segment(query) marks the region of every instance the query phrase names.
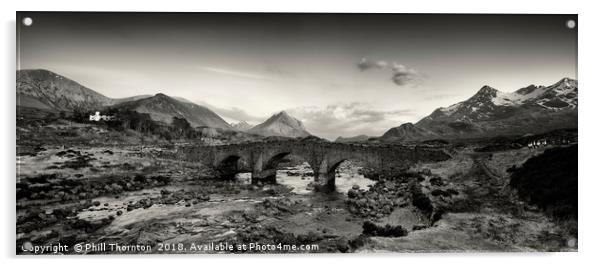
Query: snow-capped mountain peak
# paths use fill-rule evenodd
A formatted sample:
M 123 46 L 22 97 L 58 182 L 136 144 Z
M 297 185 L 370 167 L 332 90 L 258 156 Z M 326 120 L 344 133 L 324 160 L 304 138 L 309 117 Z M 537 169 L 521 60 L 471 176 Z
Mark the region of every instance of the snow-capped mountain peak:
M 571 108 L 575 108 L 577 103 L 577 81 L 569 78 L 563 78 L 558 82 L 548 87 L 531 85 L 511 93 L 499 93 L 491 100 L 495 105 L 502 106 L 517 106 L 527 104 L 535 104 L 548 109 Z
M 416 123 L 417 127 L 434 132 L 440 135 L 452 135 L 456 136 L 484 134 L 494 128 L 498 131 L 504 131 L 521 133 L 526 132 L 536 132 L 548 128 L 572 127 L 577 110 L 577 81 L 569 78 L 564 78 L 550 86 L 539 86 L 531 85 L 512 92 L 503 92 L 488 86 L 484 86 L 474 95 L 468 99 L 445 108 L 436 109 L 433 113 Z
M 496 95 L 499 91 L 496 89 L 487 85 L 485 85 L 480 89 L 479 90 L 475 96 L 492 96 Z

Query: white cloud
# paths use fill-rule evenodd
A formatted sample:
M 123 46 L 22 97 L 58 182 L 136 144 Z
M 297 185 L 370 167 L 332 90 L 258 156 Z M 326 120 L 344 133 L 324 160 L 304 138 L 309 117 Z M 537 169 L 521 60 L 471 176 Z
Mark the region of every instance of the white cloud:
M 262 122 L 267 118 L 255 116 L 248 113 L 244 110 L 240 108 L 235 107 L 225 108 L 212 105 L 204 101 L 198 101 L 198 105 L 199 104 L 206 107 L 213 111 L 219 115 L 225 120 L 229 122 L 236 122 L 245 121 L 252 124 L 257 124 Z
M 401 86 L 409 84 L 415 84 L 420 82 L 422 78 L 420 73 L 413 69 L 405 66 L 404 65 L 393 62 L 392 65 L 393 75 L 392 79 L 394 83 Z
M 381 136 L 387 130 L 399 124 L 401 118 L 413 116 L 413 110 L 399 110 L 383 111 L 374 109 L 371 105 L 365 103 L 355 102 L 349 103 L 334 104 L 324 107 L 308 106 L 287 110 L 290 114 L 303 122 L 309 132 L 315 135 L 333 140 L 340 136 L 350 137 L 363 134 L 373 136 Z
M 400 86 L 409 85 L 419 85 L 423 79 L 424 75 L 413 69 L 405 66 L 401 64 L 394 62 L 390 63 L 386 61 L 381 60 L 377 61 L 371 60 L 364 57 L 360 61 L 356 66 L 362 71 L 364 71 L 375 68 L 376 69 L 385 69 L 390 68 L 392 72 L 392 80 L 395 84 Z
M 389 66 L 389 63 L 385 61 L 381 60 L 376 61 L 370 60 L 366 58 L 362 58 L 358 64 L 357 65 L 359 69 L 363 71 L 366 70 L 374 68 L 381 69 L 383 69 Z

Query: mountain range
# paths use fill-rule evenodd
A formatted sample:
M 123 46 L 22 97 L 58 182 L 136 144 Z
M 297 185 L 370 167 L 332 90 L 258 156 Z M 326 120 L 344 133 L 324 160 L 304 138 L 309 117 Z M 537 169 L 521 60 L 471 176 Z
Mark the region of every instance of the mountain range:
M 115 99 L 107 97 L 68 78 L 50 71 L 41 69 L 17 71 L 17 106 L 56 111 L 71 111 L 75 110 L 90 111 L 102 109 L 108 106 L 127 109 L 149 114 L 153 120 L 171 124 L 173 117 L 186 118 L 193 127 L 204 126 L 226 129 L 231 129 L 231 126 L 218 115 L 209 109 L 180 98 L 174 98 L 163 94 L 149 95 L 142 95 Z
M 444 108 L 439 108 L 415 124 L 405 123 L 389 130 L 380 138 L 385 141 L 403 141 L 422 140 L 434 138 L 464 138 L 483 137 L 499 135 L 511 135 L 534 134 L 562 128 L 577 128 L 577 114 L 578 90 L 577 81 L 569 78 L 564 78 L 551 86 L 539 86 L 531 85 L 509 93 L 502 92 L 489 86 L 484 86 L 474 95 L 466 100 Z
M 39 69 L 17 71 L 17 107 L 40 109 L 51 111 L 70 111 L 77 110 L 90 112 L 110 107 L 134 111 L 141 113 L 149 114 L 152 120 L 169 124 L 174 117 L 185 118 L 194 127 L 203 126 L 231 130 L 265 136 L 298 137 L 305 137 L 311 135 L 304 127 L 302 122 L 283 111 L 274 115 L 261 124 L 254 127 L 246 122 L 242 121 L 238 123 L 229 124 L 217 114 L 205 106 L 199 105 L 183 98 L 169 96 L 161 93 L 154 95 L 140 95 L 123 98 L 109 98 L 70 79 L 51 71 Z
M 474 95 L 466 100 L 447 107 L 438 108 L 415 124 L 405 123 L 390 129 L 377 139 L 387 142 L 424 140 L 438 138 L 446 139 L 484 137 L 488 136 L 534 134 L 562 128 L 577 128 L 577 119 L 578 89 L 576 80 L 565 78 L 550 86 L 539 86 L 531 85 L 509 93 L 499 91 L 489 86 L 484 86 Z M 229 124 L 217 114 L 208 108 L 179 97 L 172 97 L 161 93 L 154 95 L 142 95 L 123 98 L 109 98 L 70 79 L 50 71 L 41 69 L 17 71 L 17 106 L 56 112 L 77 110 L 86 111 L 101 110 L 108 107 L 116 107 L 148 114 L 154 120 L 170 124 L 173 117 L 185 118 L 193 127 L 203 126 L 231 130 L 265 136 L 304 137 L 311 135 L 305 128 L 302 122 L 283 111 L 273 115 L 264 122 L 255 126 L 243 121 L 237 123 Z M 340 136 L 336 142 L 362 142 L 375 139 L 363 135 L 345 138 Z

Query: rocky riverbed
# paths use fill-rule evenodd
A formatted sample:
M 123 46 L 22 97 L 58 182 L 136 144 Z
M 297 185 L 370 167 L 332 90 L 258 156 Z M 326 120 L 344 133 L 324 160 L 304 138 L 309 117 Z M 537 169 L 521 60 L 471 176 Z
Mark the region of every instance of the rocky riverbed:
M 17 198 L 17 232 L 16 249 L 19 254 L 31 253 L 24 248 L 56 244 L 73 246 L 92 243 L 101 244 L 139 245 L 151 249 L 110 251 L 94 249 L 77 252 L 72 250 L 61 253 L 284 253 L 386 251 L 397 252 L 486 250 L 484 251 L 576 250 L 576 237 L 564 232 L 560 226 L 536 209 L 516 199 L 508 188 L 505 167 L 496 165 L 491 159 L 504 158 L 503 165 L 511 164 L 507 156 L 486 157 L 460 152 L 447 162 L 415 166 L 403 175 L 372 180 L 362 177 L 359 165 L 348 161 L 337 169 L 337 192 L 328 194 L 314 192 L 308 186 L 313 176 L 307 163 L 278 170 L 276 185 L 251 185 L 244 174 L 234 181 L 216 180 L 209 169 L 194 164 L 178 162 L 161 158 L 156 148 L 134 147 L 41 147 L 18 157 Z M 254 244 L 255 249 L 237 247 L 242 244 Z

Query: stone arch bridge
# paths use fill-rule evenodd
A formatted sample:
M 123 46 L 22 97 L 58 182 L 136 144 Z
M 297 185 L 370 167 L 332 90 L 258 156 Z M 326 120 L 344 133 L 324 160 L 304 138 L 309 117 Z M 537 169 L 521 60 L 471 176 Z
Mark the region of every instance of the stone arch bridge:
M 238 172 L 252 172 L 252 182 L 274 183 L 278 164 L 288 155 L 294 155 L 302 158 L 310 164 L 314 174 L 314 182 L 318 191 L 333 191 L 335 187 L 335 170 L 343 161 L 352 159 L 362 161 L 366 166 L 379 172 L 385 172 L 389 169 L 406 168 L 418 162 L 433 162 L 446 160 L 451 157 L 442 149 L 429 147 L 396 145 L 390 144 L 354 144 L 300 139 L 302 140 L 285 140 L 256 142 L 226 145 L 186 147 L 179 150 L 180 156 L 187 161 L 197 162 L 213 167 L 222 178 L 233 179 Z

